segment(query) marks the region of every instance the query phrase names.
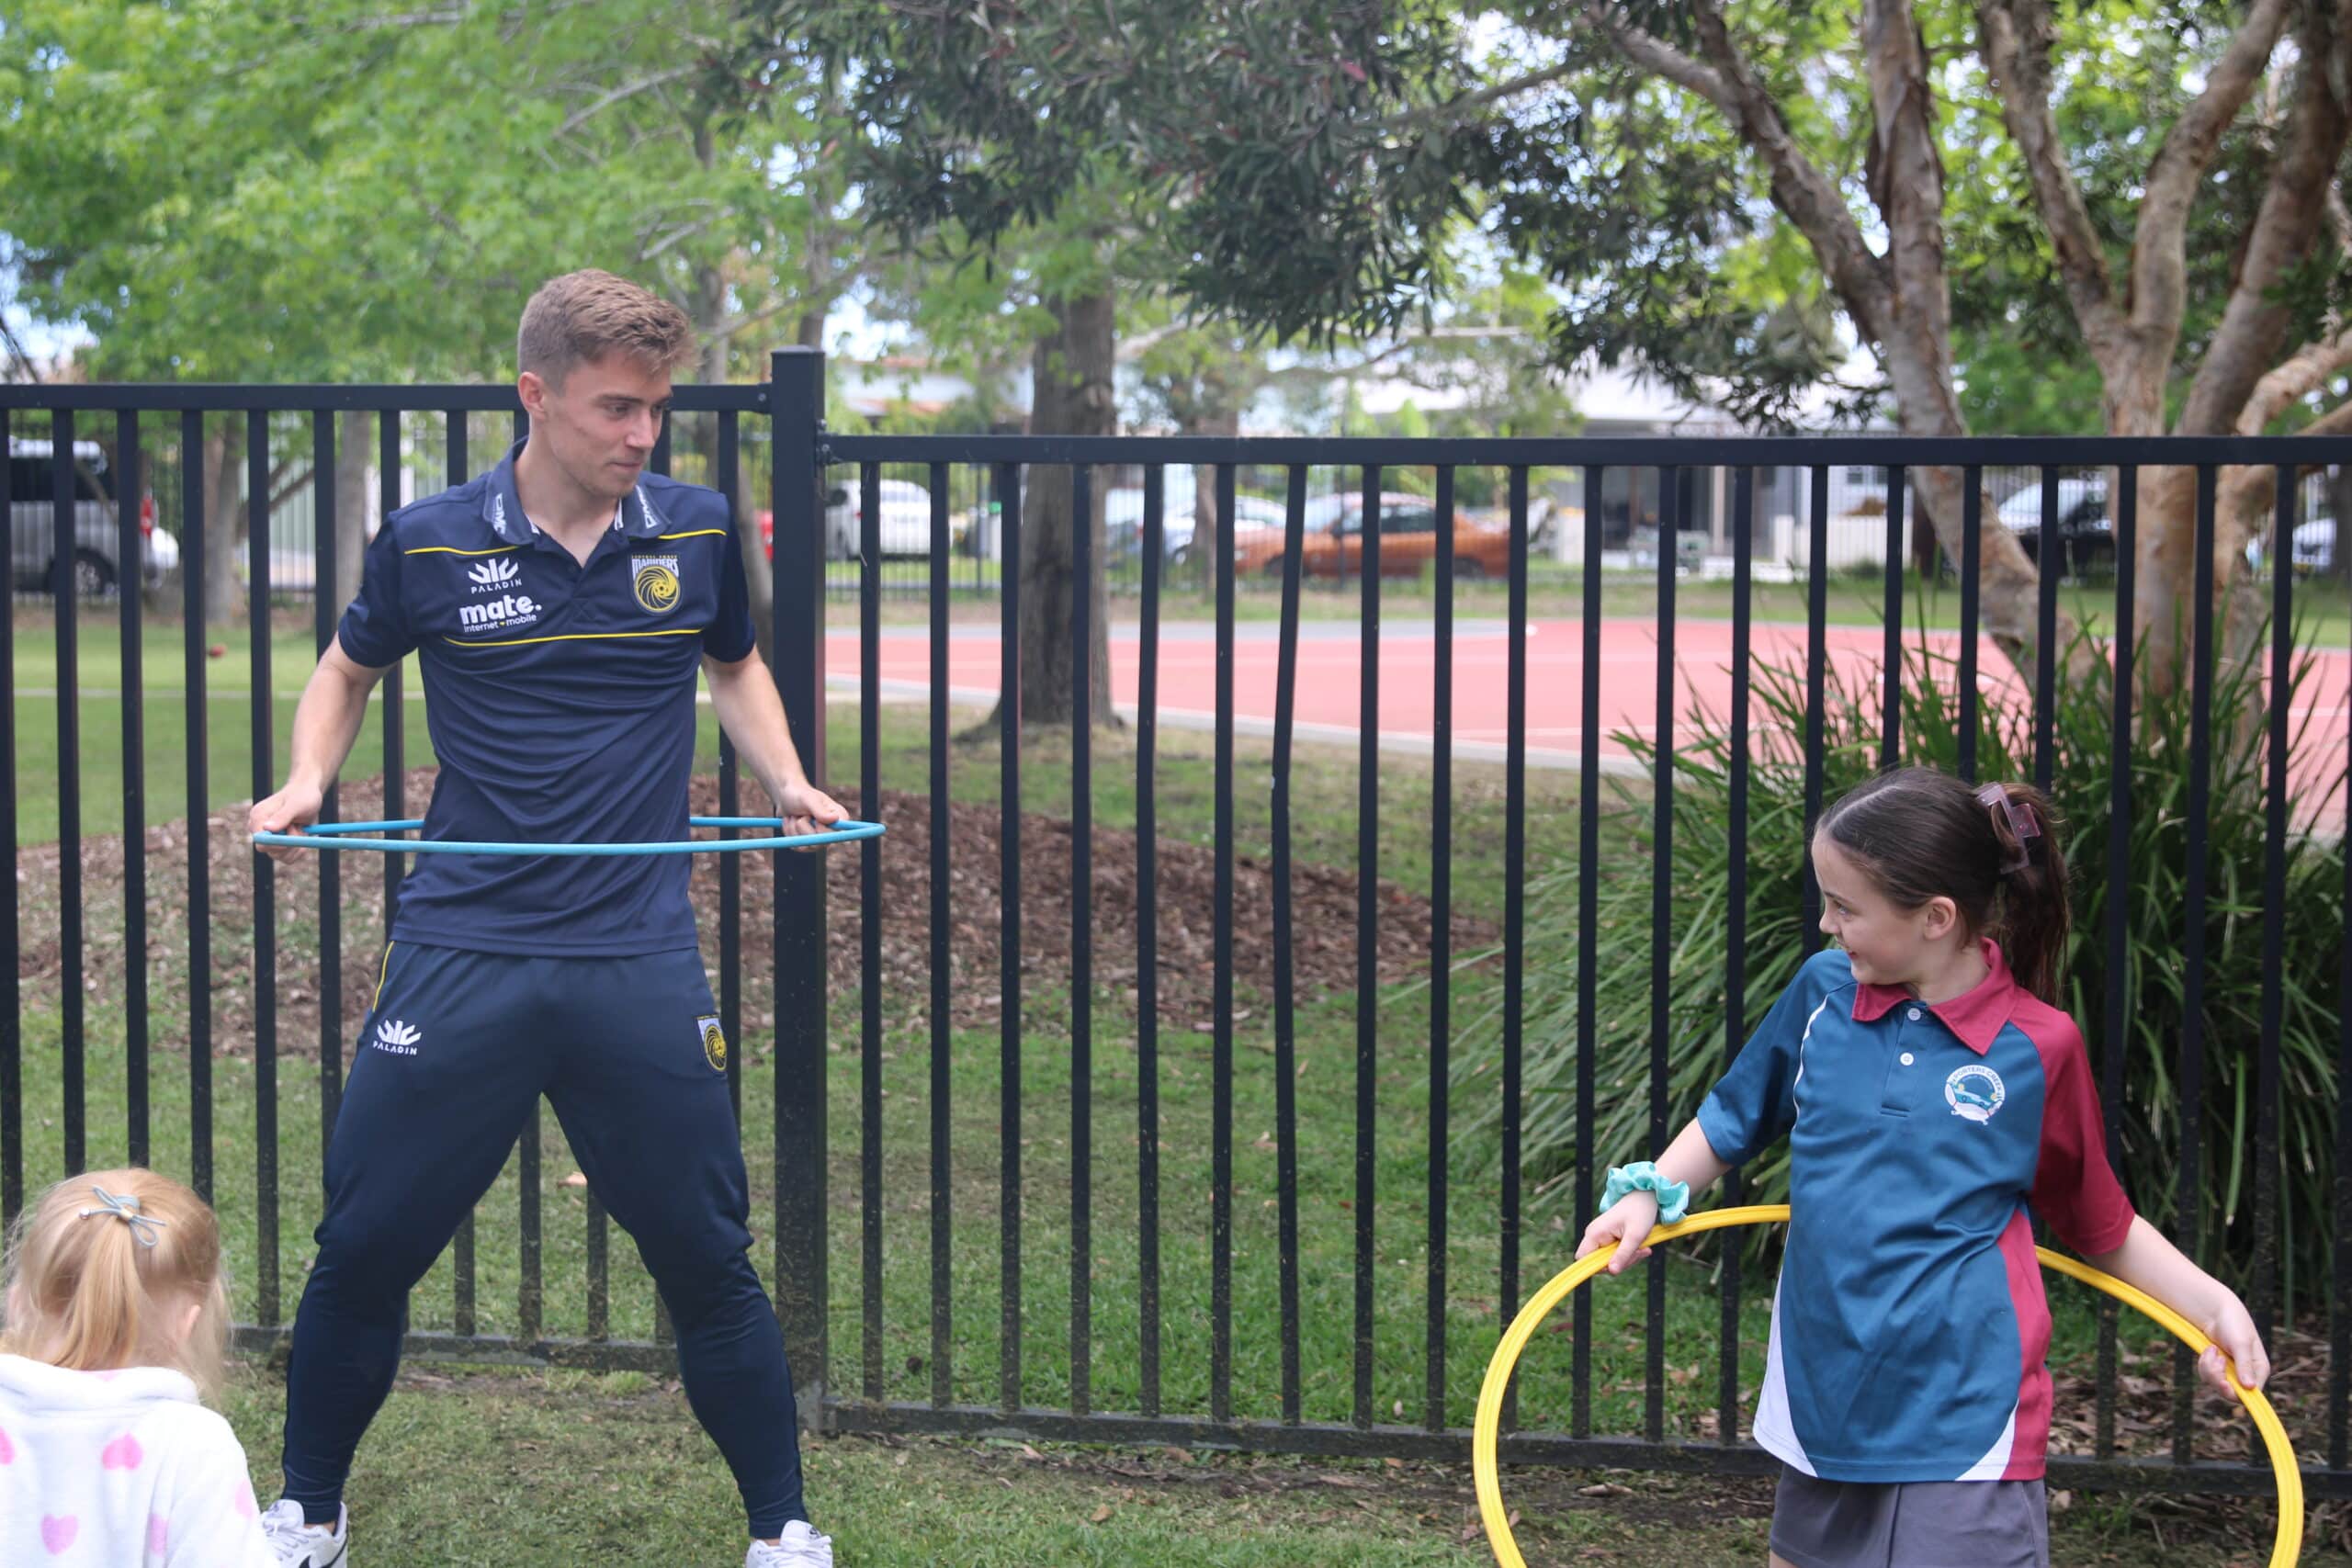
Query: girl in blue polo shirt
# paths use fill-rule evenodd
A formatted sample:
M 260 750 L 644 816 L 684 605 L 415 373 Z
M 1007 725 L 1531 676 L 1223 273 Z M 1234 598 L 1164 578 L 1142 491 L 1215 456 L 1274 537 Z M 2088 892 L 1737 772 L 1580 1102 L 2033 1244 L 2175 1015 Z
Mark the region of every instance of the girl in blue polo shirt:
M 1642 1259 L 1654 1224 L 1681 1218 L 1691 1196 L 1787 1134 L 1792 1213 L 1753 1435 L 1783 1462 L 1771 1535 L 1773 1568 L 2039 1568 L 2049 1562 L 2042 1478 L 2052 1386 L 2044 1360 L 2051 1330 L 2028 1207 L 2091 1263 L 2170 1305 L 2213 1337 L 2199 1371 L 2226 1392 L 2225 1356 L 2245 1385 L 2260 1387 L 2269 1364 L 2245 1306 L 2132 1210 L 2106 1158 L 2099 1103 L 2079 1031 L 2056 1004 L 2069 921 L 2067 876 L 2049 802 L 2024 784 L 1970 786 L 1930 768 L 1883 774 L 1844 796 L 1820 818 L 1810 845 L 1830 948 L 1808 960 L 1728 1073 L 1659 1159 L 1610 1171 L 1601 1213 L 1587 1228 L 1577 1256 L 1615 1241 L 1611 1275 Z

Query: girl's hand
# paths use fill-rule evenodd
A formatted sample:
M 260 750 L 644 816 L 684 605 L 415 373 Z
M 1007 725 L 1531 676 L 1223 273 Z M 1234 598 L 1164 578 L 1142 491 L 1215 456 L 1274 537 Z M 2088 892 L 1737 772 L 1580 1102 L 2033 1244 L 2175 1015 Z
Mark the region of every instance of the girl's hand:
M 2267 1379 L 2270 1368 L 2267 1353 L 2246 1308 L 2233 1292 L 2223 1292 L 2224 1299 L 2212 1320 L 2203 1325 L 2215 1343 L 2199 1357 L 2199 1371 L 2203 1378 L 2222 1393 L 2233 1393 L 2227 1368 L 2233 1367 L 2239 1382 L 2248 1389 L 2259 1389 Z
M 1645 1190 L 1628 1193 L 1614 1205 L 1596 1217 L 1585 1231 L 1575 1257 L 1581 1259 L 1600 1247 L 1615 1242 L 1618 1248 L 1606 1266 L 1605 1272 L 1613 1276 L 1648 1257 L 1651 1250 L 1644 1245 L 1657 1220 L 1658 1210 L 1656 1196 Z

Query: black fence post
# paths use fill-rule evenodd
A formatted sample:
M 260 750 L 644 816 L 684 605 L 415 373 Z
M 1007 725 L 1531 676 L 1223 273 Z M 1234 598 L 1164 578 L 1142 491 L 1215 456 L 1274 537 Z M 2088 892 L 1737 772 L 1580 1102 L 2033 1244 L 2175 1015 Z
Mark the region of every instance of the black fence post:
M 776 1083 L 775 1087 L 775 1298 L 804 1425 L 822 1427 L 827 1380 L 827 1303 L 825 1041 L 827 1027 L 825 861 L 820 856 L 777 852 L 775 858 L 775 998 Z M 775 350 L 771 360 L 774 547 L 771 660 L 794 743 L 811 781 L 825 779 L 825 585 L 822 426 L 824 357 L 817 350 Z

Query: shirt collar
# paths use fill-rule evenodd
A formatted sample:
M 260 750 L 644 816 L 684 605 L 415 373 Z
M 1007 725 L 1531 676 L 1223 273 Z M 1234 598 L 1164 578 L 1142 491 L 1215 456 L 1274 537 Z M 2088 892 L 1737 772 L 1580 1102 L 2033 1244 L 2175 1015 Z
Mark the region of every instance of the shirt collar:
M 515 483 L 514 466 L 526 443 L 518 440 L 488 476 L 481 514 L 503 544 L 529 545 L 540 532 L 525 513 Z M 648 494 L 640 481 L 617 504 L 611 530 L 630 538 L 654 538 L 669 531 L 670 524 Z
M 1868 984 L 1859 985 L 1850 1014 L 1859 1022 L 1874 1022 L 1899 1005 L 1913 1004 L 1926 1007 L 1973 1052 L 1983 1056 L 2013 1014 L 2018 987 L 1996 942 L 1987 938 L 1979 944 L 1989 972 L 1978 985 L 1962 995 L 1939 1003 L 1920 1003 L 1902 988 Z

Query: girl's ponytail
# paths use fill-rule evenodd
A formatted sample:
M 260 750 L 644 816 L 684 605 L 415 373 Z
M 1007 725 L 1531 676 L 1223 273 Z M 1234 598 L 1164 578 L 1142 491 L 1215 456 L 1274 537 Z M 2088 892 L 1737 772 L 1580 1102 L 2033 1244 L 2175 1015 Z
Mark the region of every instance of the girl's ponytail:
M 2056 833 L 2060 819 L 2047 796 L 2030 784 L 1990 784 L 1977 792 L 2002 852 L 1996 933 L 2017 981 L 2042 1000 L 2059 1006 L 2071 920 L 2068 872 Z
M 22 1212 L 8 1239 L 1 1350 L 69 1369 L 96 1371 L 137 1366 L 169 1366 L 187 1374 L 208 1394 L 220 1386 L 227 1342 L 228 1316 L 217 1216 L 185 1185 L 142 1168 L 89 1172 L 60 1182 Z M 190 1307 L 196 1311 L 193 1331 L 182 1332 Z

